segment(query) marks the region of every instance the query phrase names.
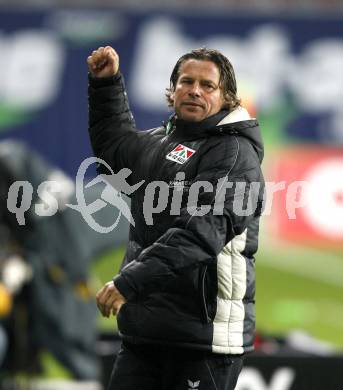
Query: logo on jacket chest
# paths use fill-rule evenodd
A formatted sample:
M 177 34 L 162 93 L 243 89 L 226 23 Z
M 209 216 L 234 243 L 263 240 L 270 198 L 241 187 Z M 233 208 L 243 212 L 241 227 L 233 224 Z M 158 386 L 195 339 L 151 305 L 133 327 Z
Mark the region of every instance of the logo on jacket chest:
M 175 162 L 179 164 L 184 164 L 185 162 L 189 160 L 196 151 L 192 149 L 181 144 L 179 144 L 170 152 L 166 155 L 166 159 Z

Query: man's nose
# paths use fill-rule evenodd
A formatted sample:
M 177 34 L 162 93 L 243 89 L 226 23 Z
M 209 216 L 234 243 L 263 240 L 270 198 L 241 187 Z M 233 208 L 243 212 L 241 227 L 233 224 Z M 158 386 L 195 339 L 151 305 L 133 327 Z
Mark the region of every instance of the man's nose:
M 198 97 L 201 95 L 201 92 L 199 83 L 193 83 L 189 91 L 189 93 L 191 96 Z

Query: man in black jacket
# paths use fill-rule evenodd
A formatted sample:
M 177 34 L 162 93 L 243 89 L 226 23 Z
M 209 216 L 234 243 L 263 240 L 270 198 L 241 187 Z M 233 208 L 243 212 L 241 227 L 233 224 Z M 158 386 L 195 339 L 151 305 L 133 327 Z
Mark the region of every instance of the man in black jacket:
M 239 103 L 233 67 L 228 59 L 216 50 L 198 49 L 186 54 L 179 59 L 172 73 L 167 94 L 168 102 L 175 112 L 165 126 L 142 132 L 137 131 L 129 107 L 123 79 L 119 69 L 119 57 L 112 47 L 96 49 L 87 60 L 89 68 L 89 132 L 95 155 L 105 161 L 116 173 L 125 168 L 130 170 L 129 184 L 144 182 L 131 196 L 131 211 L 135 226 L 131 226 L 127 251 L 120 273 L 97 293 L 98 308 L 104 316 L 117 315 L 118 327 L 123 339 L 122 348 L 116 360 L 110 383 L 110 389 L 174 390 L 179 389 L 234 389 L 241 369 L 243 354 L 253 350 L 255 319 L 254 302 L 255 288 L 254 255 L 257 249 L 259 220 L 263 202 L 264 182 L 260 167 L 263 156 L 263 148 L 258 124 Z

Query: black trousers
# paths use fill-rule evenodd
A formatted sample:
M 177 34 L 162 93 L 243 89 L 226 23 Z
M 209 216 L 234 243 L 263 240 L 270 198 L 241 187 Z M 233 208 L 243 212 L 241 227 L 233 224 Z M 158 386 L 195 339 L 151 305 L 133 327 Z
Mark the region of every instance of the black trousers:
M 237 380 L 243 364 L 243 356 L 215 354 L 208 352 L 152 345 L 135 345 L 123 342 L 115 362 L 109 385 L 108 390 L 224 390 L 232 390 L 236 387 Z

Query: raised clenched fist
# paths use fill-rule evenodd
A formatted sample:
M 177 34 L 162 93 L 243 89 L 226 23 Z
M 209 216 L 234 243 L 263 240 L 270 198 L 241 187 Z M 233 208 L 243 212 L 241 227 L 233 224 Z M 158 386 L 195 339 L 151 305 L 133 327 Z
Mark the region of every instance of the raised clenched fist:
M 93 51 L 91 55 L 87 58 L 87 62 L 89 70 L 92 76 L 100 78 L 114 76 L 118 72 L 119 66 L 119 57 L 115 50 L 109 46 L 104 47 L 100 47 L 96 50 Z

